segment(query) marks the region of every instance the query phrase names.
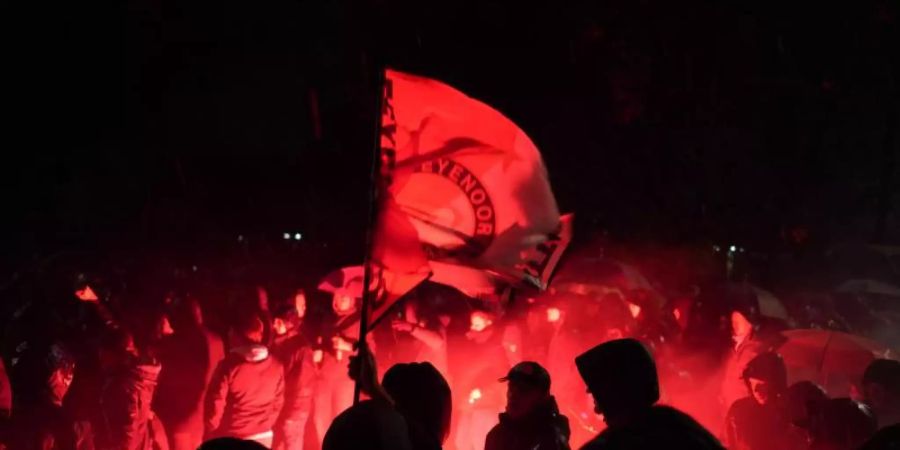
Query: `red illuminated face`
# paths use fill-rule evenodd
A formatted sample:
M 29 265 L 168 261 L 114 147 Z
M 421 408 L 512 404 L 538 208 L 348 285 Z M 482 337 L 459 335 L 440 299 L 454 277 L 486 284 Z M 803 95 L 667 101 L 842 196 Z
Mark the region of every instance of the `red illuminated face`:
M 529 385 L 519 382 L 511 381 L 508 386 L 506 411 L 512 419 L 525 417 L 537 408 L 546 397 L 546 393 Z
M 355 311 L 356 307 L 356 302 L 355 298 L 351 296 L 344 293 L 336 293 L 333 298 L 333 309 L 338 315 L 342 316 L 350 314 Z
M 737 311 L 733 311 L 731 315 L 731 319 L 733 338 L 736 344 L 743 342 L 752 332 L 752 325 L 746 317 L 741 313 Z
M 304 291 L 298 291 L 294 297 L 294 307 L 297 314 L 297 317 L 302 319 L 305 315 L 307 307 L 306 299 Z
M 771 385 L 766 381 L 751 377 L 748 380 L 749 387 L 752 395 L 756 402 L 762 405 L 769 403 L 771 396 Z
M 283 319 L 279 318 L 275 318 L 273 321 L 273 329 L 276 335 L 280 336 L 284 336 L 287 332 L 287 326 Z
M 74 371 L 67 368 L 65 369 L 56 369 L 51 375 L 48 381 L 51 394 L 55 403 L 61 404 L 72 383 L 74 376 Z

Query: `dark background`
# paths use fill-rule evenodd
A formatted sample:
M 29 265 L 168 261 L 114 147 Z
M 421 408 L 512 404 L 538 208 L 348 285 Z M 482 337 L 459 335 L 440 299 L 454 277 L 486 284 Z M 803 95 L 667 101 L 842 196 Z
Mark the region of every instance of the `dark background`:
M 283 232 L 303 232 L 303 245 L 317 248 L 321 265 L 361 260 L 368 198 L 366 187 L 372 148 L 374 73 L 380 63 L 445 81 L 503 111 L 532 137 L 544 155 L 562 211 L 577 213 L 580 236 L 604 230 L 617 240 L 668 243 L 737 241 L 758 249 L 777 249 L 791 229 L 804 229 L 818 246 L 847 241 L 897 242 L 895 161 L 898 151 L 898 57 L 898 2 L 886 0 L 828 2 L 611 0 L 559 2 L 465 1 L 284 1 L 247 2 L 132 0 L 120 3 L 10 4 L 7 16 L 7 115 L 3 154 L 4 274 L 40 257 L 69 249 L 142 250 L 188 254 L 237 245 L 278 245 Z

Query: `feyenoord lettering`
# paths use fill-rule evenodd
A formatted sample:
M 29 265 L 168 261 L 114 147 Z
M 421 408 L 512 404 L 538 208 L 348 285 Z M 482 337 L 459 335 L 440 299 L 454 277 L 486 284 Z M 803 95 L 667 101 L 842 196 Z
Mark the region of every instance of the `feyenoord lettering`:
M 396 129 L 397 131 L 396 119 L 393 106 L 393 83 L 391 79 L 385 77 L 382 89 L 382 102 L 381 107 L 382 121 L 380 131 L 380 174 L 382 178 L 383 187 L 385 188 L 391 184 L 396 163 Z
M 471 237 L 467 243 L 468 256 L 478 256 L 486 250 L 492 241 L 495 233 L 495 212 L 491 199 L 481 182 L 467 169 L 462 165 L 450 159 L 439 158 L 434 160 L 422 163 L 417 172 L 434 174 L 439 175 L 449 180 L 459 187 L 472 207 L 475 223 L 475 227 Z

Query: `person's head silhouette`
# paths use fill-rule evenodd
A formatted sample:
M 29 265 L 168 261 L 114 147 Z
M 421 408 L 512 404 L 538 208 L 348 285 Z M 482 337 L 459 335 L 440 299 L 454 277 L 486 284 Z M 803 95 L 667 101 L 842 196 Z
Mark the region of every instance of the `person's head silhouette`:
M 397 409 L 407 418 L 407 422 L 416 421 L 408 425 L 412 428 L 417 427 L 435 442 L 441 444 L 445 441 L 449 432 L 452 407 L 451 390 L 446 380 L 432 364 L 425 362 L 398 364 L 392 366 L 385 374 L 382 381 L 382 385 L 386 391 L 396 403 Z
M 772 404 L 781 398 L 787 392 L 787 371 L 785 363 L 779 354 L 772 352 L 765 352 L 754 357 L 746 366 L 742 374 L 742 378 L 746 384 L 749 395 L 760 405 Z
M 630 418 L 654 405 L 659 399 L 659 387 L 657 371 L 654 360 L 647 350 L 639 341 L 630 338 L 610 341 L 599 345 L 578 356 L 575 361 L 580 375 L 594 398 L 596 411 L 604 416 L 605 421 L 612 427 L 628 422 Z

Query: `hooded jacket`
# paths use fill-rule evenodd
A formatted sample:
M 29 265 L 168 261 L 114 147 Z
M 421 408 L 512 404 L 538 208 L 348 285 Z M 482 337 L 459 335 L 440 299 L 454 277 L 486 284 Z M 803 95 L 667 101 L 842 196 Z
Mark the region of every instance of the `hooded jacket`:
M 149 450 L 153 448 L 154 436 L 152 425 L 154 418 L 151 406 L 161 368 L 159 364 L 151 363 L 143 364 L 134 362 L 130 363 L 113 373 L 108 379 L 101 392 L 102 436 L 100 436 L 102 444 L 98 447 L 119 450 Z
M 659 449 L 682 450 L 725 450 L 720 442 L 701 425 L 688 415 L 674 408 L 659 405 L 648 408 L 633 418 L 627 424 L 608 428 L 590 442 L 583 446 L 581 450 L 652 450 Z
M 282 364 L 274 358 L 270 357 L 267 347 L 260 345 L 249 345 L 233 349 L 219 365 L 214 373 L 206 396 L 204 409 L 205 427 L 207 438 L 220 437 L 230 437 L 245 438 L 271 431 L 283 406 L 284 382 L 284 372 Z
M 526 417 L 514 419 L 506 413 L 500 413 L 499 418 L 500 422 L 487 435 L 485 450 L 569 450 L 570 429 L 568 420 L 565 416 L 560 414 L 555 398 L 551 397 L 547 401 Z
M 409 434 L 405 419 L 396 409 L 386 402 L 377 400 L 367 400 L 354 405 L 337 416 L 331 424 L 324 436 L 322 450 L 414 450 L 409 440 Z

